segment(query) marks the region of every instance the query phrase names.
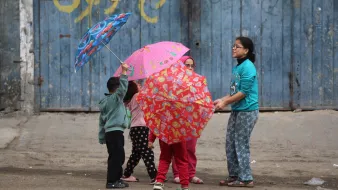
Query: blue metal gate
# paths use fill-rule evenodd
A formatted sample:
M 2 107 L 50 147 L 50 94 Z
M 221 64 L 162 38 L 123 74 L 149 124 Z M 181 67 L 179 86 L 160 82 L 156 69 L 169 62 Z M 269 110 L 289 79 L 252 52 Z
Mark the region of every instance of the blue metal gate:
M 197 62 L 197 72 L 207 77 L 209 88 L 214 98 L 218 98 L 227 93 L 232 67 L 236 62 L 231 57 L 231 47 L 236 36 L 242 35 L 251 37 L 255 41 L 260 90 L 260 104 L 262 109 L 273 110 L 287 110 L 297 108 L 309 109 L 338 108 L 338 56 L 337 52 L 338 40 L 338 2 L 333 0 L 231 0 L 114 0 L 110 1 L 92 0 L 34 0 L 35 56 L 36 66 L 35 75 L 37 83 L 41 85 L 36 88 L 36 102 L 41 111 L 97 111 L 97 103 L 106 91 L 106 82 L 118 66 L 118 62 L 105 48 L 98 55 L 78 73 L 73 73 L 74 54 L 78 42 L 84 32 L 88 27 L 112 13 L 129 12 L 134 13 L 127 23 L 115 36 L 109 46 L 123 59 L 127 58 L 133 51 L 147 44 L 164 40 L 179 41 L 191 48 L 191 54 Z

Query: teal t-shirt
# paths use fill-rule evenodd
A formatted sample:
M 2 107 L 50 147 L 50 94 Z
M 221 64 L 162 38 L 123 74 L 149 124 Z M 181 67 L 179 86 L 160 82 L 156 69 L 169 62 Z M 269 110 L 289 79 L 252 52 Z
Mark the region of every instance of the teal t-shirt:
M 233 68 L 230 89 L 230 95 L 232 96 L 239 92 L 241 92 L 246 95 L 243 99 L 239 101 L 232 104 L 231 107 L 233 111 L 252 111 L 257 110 L 259 109 L 258 98 L 258 85 L 257 74 L 255 66 L 249 59 L 245 60 L 245 61 L 238 65 Z

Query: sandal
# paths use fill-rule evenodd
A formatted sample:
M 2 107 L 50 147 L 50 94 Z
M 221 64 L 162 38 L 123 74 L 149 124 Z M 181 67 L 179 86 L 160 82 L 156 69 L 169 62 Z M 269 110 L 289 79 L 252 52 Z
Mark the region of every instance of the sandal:
M 139 179 L 133 176 L 125 177 L 124 175 L 121 179 L 124 181 L 129 182 L 139 182 Z
M 254 185 L 253 181 L 241 181 L 238 180 L 228 183 L 228 186 L 231 187 L 244 187 L 253 188 L 254 186 Z
M 234 176 L 230 176 L 228 177 L 224 180 L 221 180 L 219 183 L 220 186 L 227 186 L 229 182 L 230 183 L 236 181 L 238 177 Z
M 180 184 L 180 180 L 179 177 L 175 177 L 173 180 L 174 183 L 176 184 Z
M 190 180 L 191 183 L 196 184 L 204 184 L 203 180 L 202 180 L 199 178 L 195 176 Z

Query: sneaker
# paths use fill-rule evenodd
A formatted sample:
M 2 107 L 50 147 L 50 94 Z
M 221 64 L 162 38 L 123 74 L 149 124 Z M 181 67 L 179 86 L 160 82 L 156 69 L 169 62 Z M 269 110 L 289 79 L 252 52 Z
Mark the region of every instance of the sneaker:
M 119 180 L 119 182 L 125 185 L 125 187 L 129 187 L 129 184 L 123 180 Z
M 163 183 L 155 182 L 154 187 L 153 185 L 153 190 L 164 190 L 164 184 Z
M 156 183 L 156 179 L 151 179 L 150 185 L 154 185 Z
M 120 189 L 128 187 L 125 185 L 127 184 L 122 183 L 120 182 L 122 181 L 118 181 L 114 183 L 107 183 L 106 186 L 107 189 Z
M 154 185 L 156 182 L 156 177 L 155 179 L 151 179 L 150 185 Z M 168 181 L 167 177 L 164 182 L 167 182 Z

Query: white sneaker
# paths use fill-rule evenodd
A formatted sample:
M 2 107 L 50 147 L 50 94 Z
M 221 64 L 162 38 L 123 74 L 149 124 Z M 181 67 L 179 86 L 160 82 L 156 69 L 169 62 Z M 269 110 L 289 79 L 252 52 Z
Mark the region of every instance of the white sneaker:
M 164 184 L 163 183 L 155 182 L 154 187 L 153 185 L 153 190 L 164 190 Z

